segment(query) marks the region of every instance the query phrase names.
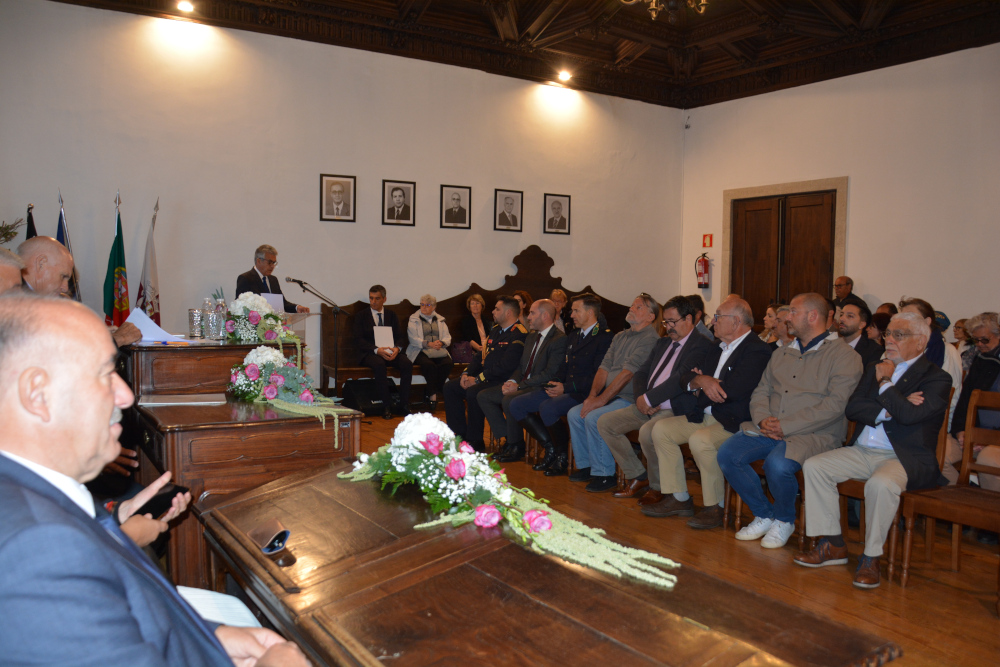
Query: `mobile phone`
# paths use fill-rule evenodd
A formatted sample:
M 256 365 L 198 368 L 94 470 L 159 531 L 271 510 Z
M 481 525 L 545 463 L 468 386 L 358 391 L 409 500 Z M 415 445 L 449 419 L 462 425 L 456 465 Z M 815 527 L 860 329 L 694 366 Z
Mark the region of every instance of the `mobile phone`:
M 169 483 L 134 513 L 140 515 L 151 514 L 154 518 L 158 518 L 170 509 L 174 497 L 179 493 L 187 493 L 189 488 L 182 486 Z

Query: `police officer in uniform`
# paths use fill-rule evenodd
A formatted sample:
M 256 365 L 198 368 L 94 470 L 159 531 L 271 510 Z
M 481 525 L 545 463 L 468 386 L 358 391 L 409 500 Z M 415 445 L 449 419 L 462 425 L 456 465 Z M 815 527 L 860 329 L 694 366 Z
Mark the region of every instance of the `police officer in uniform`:
M 547 476 L 561 475 L 567 472 L 569 433 L 562 418 L 573 407 L 583 402 L 590 392 L 594 379 L 614 336 L 601 317 L 601 299 L 590 293 L 579 295 L 572 300 L 571 316 L 576 329 L 567 335 L 567 353 L 564 380 L 550 382 L 543 392 L 532 392 L 513 399 L 509 405 L 511 416 L 544 447 L 545 454 L 544 460 L 532 467 L 536 470 L 544 470 Z
M 483 437 L 485 417 L 477 401 L 478 393 L 493 386 L 498 386 L 508 379 L 517 367 L 523 352 L 527 331 L 519 322 L 520 305 L 513 296 L 500 295 L 493 311 L 494 325 L 487 339 L 484 359 L 476 356 L 459 378 L 446 383 L 443 390 L 447 424 L 456 435 L 467 441 L 476 451 L 486 452 Z M 466 406 L 468 410 L 468 420 L 466 420 Z

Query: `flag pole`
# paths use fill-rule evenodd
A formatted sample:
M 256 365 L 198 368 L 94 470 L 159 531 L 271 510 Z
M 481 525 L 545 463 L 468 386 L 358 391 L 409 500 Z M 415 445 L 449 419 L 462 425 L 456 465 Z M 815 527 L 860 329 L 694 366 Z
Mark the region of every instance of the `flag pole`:
M 73 252 L 70 236 L 68 229 L 68 222 L 65 215 L 64 205 L 64 201 L 61 194 L 61 189 L 57 188 L 59 206 L 60 208 L 59 220 L 57 224 L 57 231 L 56 238 L 63 243 L 72 256 Z M 74 257 L 74 263 L 72 277 L 73 290 L 75 299 L 82 302 L 82 295 L 81 286 L 77 269 Z

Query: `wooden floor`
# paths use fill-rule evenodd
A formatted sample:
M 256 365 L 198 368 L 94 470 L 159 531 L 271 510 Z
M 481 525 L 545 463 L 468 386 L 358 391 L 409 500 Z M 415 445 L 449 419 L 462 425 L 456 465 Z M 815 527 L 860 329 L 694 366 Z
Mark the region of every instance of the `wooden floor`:
M 862 547 L 855 529 L 848 536 L 850 564 L 813 570 L 793 565 L 794 539 L 783 549 L 765 550 L 756 542 L 735 541 L 732 528 L 697 531 L 687 528 L 684 518 L 652 519 L 641 514 L 634 500 L 617 500 L 609 493 L 593 494 L 583 491 L 583 484 L 570 483 L 566 477 L 545 477 L 522 462 L 505 466 L 512 484 L 529 487 L 541 497 L 548 498 L 555 509 L 593 526 L 604 528 L 611 537 L 620 536 L 640 546 L 761 594 L 825 616 L 833 620 L 893 640 L 903 648 L 904 657 L 896 663 L 904 667 L 923 665 L 1000 665 L 1000 624 L 995 609 L 998 568 L 998 546 L 988 547 L 967 539 L 962 546 L 961 572 L 949 572 L 950 540 L 942 528 L 936 541 L 933 566 L 925 562 L 922 530 L 915 536 L 910 580 L 906 589 L 885 582 L 877 589 L 868 591 L 855 588 L 850 581 Z M 386 420 L 376 417 L 362 427 L 362 450 L 369 453 L 388 442 L 400 419 Z M 700 489 L 691 488 L 696 503 L 700 504 Z M 443 409 L 435 415 L 444 420 Z

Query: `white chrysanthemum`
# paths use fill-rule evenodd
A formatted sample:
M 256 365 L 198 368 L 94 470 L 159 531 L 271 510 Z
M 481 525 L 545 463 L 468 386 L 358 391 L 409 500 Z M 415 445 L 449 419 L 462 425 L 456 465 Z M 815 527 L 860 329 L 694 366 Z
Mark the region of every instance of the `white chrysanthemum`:
M 390 443 L 390 451 L 393 463 L 404 463 L 414 455 L 427 452 L 420 442 L 426 440 L 428 434 L 432 433 L 438 435 L 447 445 L 456 437 L 445 423 L 429 414 L 425 413 L 409 414 L 398 426 Z
M 283 366 L 286 362 L 285 357 L 278 348 L 270 346 L 259 346 L 248 353 L 244 359 L 244 365 L 255 364 L 261 369 L 266 363 L 271 363 L 277 366 Z
M 229 305 L 229 312 L 235 315 L 244 315 L 249 314 L 243 310 L 255 311 L 262 316 L 267 314 L 274 313 L 273 309 L 264 297 L 252 292 L 246 292 L 242 294 Z

